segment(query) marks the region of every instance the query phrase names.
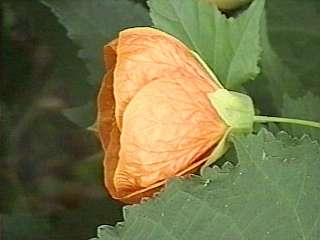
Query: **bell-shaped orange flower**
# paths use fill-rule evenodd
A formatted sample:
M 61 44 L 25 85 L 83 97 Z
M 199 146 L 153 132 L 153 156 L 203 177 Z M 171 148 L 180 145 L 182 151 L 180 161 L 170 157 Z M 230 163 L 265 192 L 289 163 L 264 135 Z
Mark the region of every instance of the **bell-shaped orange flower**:
M 173 176 L 183 176 L 195 171 L 207 161 L 208 157 L 217 146 L 229 128 L 220 117 L 207 96 L 222 88 L 214 78 L 183 43 L 171 36 L 158 30 L 150 28 L 133 28 L 120 32 L 118 39 L 105 46 L 104 50 L 107 72 L 103 81 L 98 98 L 98 113 L 97 126 L 99 134 L 105 153 L 104 165 L 105 173 L 105 184 L 112 197 L 126 203 L 135 203 L 140 201 L 142 197 L 151 196 Z

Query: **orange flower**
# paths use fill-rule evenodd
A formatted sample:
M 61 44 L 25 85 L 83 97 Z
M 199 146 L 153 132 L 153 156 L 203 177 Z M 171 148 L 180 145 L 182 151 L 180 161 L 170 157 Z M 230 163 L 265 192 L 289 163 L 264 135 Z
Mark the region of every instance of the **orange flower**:
M 135 203 L 140 201 L 142 197 L 151 196 L 157 191 L 173 176 L 184 176 L 195 171 L 206 162 L 209 156 L 227 132 L 228 127 L 220 117 L 208 98 L 208 94 L 213 93 L 221 88 L 212 74 L 208 73 L 205 68 L 185 45 L 173 37 L 156 29 L 148 28 L 134 28 L 120 32 L 119 38 L 106 45 L 104 49 L 107 72 L 103 81 L 98 98 L 98 114 L 97 125 L 100 138 L 106 155 L 104 160 L 105 178 L 106 187 L 113 198 L 118 199 L 126 203 Z

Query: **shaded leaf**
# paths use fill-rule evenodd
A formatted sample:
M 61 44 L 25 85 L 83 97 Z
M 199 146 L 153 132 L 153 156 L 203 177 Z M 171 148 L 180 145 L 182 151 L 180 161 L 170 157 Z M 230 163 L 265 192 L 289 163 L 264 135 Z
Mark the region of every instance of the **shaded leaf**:
M 64 110 L 63 113 L 64 116 L 68 118 L 67 119 L 81 127 L 86 128 L 93 125 L 95 121 L 96 117 L 96 108 L 95 103 L 91 102 L 90 102 L 86 104 L 85 105 L 68 109 Z
M 254 99 L 258 106 L 262 109 L 264 114 L 279 114 L 282 104 L 284 94 L 295 97 L 301 94 L 302 85 L 300 81 L 297 76 L 292 73 L 289 69 L 283 62 L 274 50 L 272 44 L 271 46 L 270 39 L 268 33 L 267 20 L 264 18 L 262 22 L 261 33 L 261 42 L 263 49 L 261 61 L 261 73 L 254 82 L 250 82 L 247 86 L 249 90 L 250 94 Z M 263 84 L 263 87 L 260 86 Z
M 186 44 L 187 46 L 196 51 L 217 75 L 219 80 L 223 83 L 226 88 L 231 89 L 239 88 L 241 84 L 249 80 L 253 80 L 259 72 L 258 62 L 261 52 L 259 36 L 261 18 L 264 11 L 264 0 L 257 0 L 253 2 L 249 9 L 236 18 L 228 18 L 224 15 L 213 5 L 206 1 L 190 0 L 150 0 L 149 5 L 151 9 L 151 15 L 153 22 L 157 28 L 161 29 L 175 36 Z
M 80 239 L 88 239 L 88 232 L 92 237 L 95 233 L 95 226 L 96 226 L 103 221 L 107 223 L 112 224 L 117 221 L 121 220 L 121 211 L 120 207 L 117 203 L 112 201 L 104 196 L 94 196 L 86 201 L 86 202 L 81 208 L 77 208 L 72 210 L 68 210 L 61 213 L 59 220 L 56 224 L 56 232 L 54 233 L 59 233 L 59 236 L 63 236 L 63 239 L 73 240 Z M 103 191 L 99 191 L 100 194 Z M 61 240 L 58 237 L 57 240 Z M 48 238 L 43 238 L 45 240 Z
M 118 239 L 171 240 L 214 239 L 225 240 L 236 239 L 255 240 L 259 239 L 282 240 L 317 240 L 320 236 L 320 187 L 319 183 L 320 179 L 320 146 L 306 137 L 299 139 L 294 139 L 282 131 L 277 137 L 262 129 L 258 135 L 242 136 L 233 138 L 240 165 L 235 167 L 228 163 L 224 164 L 221 168 L 208 168 L 203 177 L 194 177 L 189 180 L 177 179 L 171 182 L 160 196 L 139 205 L 124 208 L 125 223 L 117 225 L 111 232 L 110 227 L 102 235 L 100 228 L 100 240 Z
M 135 26 L 143 26 L 149 24 L 149 19 L 147 15 L 147 11 L 139 4 L 123 0 L 93 0 L 89 1 L 85 0 L 72 1 L 48 0 L 43 0 L 43 3 L 52 9 L 53 13 L 58 17 L 60 22 L 67 28 L 69 37 L 78 44 L 81 48 L 79 55 L 85 62 L 90 73 L 89 82 L 95 85 L 99 84 L 102 78 L 104 72 L 103 57 L 103 46 L 116 37 L 117 33 L 123 29 Z M 127 14 L 129 10 L 131 14 Z
M 281 1 L 273 0 L 269 0 L 266 5 L 266 18 L 263 22 L 261 31 L 262 45 L 263 50 L 261 62 L 261 72 L 256 81 L 250 83 L 249 88 L 251 94 L 260 108 L 263 109 L 264 114 L 280 114 L 283 102 L 284 94 L 293 98 L 302 97 L 308 91 L 312 91 L 315 95 L 320 95 L 319 86 L 319 77 L 320 73 L 319 68 L 320 59 L 316 52 L 319 52 L 319 28 L 320 20 L 318 16 L 320 9 L 320 2 L 315 0 L 304 1 L 294 0 L 287 0 Z
M 282 115 L 291 118 L 298 118 L 313 121 L 320 122 L 320 112 L 318 109 L 320 105 L 320 98 L 309 92 L 304 96 L 300 98 L 294 99 L 286 95 L 285 96 L 283 102 Z M 300 137 L 306 134 L 308 134 L 312 139 L 316 139 L 320 141 L 320 130 L 316 128 L 306 127 L 295 125 L 287 124 L 283 124 L 281 127 L 295 136 Z
M 320 21 L 319 17 L 320 9 L 320 2 L 317 0 L 302 1 L 298 0 L 282 0 L 284 1 L 270 0 L 267 5 L 269 31 L 271 43 L 277 53 L 286 66 L 300 79 L 303 84 L 303 89 L 313 91 L 315 93 L 320 95 L 319 84 L 320 68 L 318 67 L 320 64 L 320 54 L 314 54 L 320 52 Z

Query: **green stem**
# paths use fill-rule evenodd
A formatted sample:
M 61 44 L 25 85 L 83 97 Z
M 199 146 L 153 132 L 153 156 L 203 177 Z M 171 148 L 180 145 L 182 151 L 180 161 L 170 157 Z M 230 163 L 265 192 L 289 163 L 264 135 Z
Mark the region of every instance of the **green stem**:
M 284 123 L 301 125 L 306 126 L 320 128 L 320 122 L 309 121 L 305 120 L 296 119 L 284 118 L 275 117 L 263 116 L 255 116 L 254 118 L 254 122 L 259 123 L 267 123 L 271 122 Z

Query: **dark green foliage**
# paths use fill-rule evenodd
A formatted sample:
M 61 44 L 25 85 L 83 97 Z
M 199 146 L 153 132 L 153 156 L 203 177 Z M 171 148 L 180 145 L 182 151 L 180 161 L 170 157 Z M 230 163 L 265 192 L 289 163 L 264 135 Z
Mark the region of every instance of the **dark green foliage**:
M 320 105 L 320 97 L 313 94 L 309 92 L 304 96 L 300 98 L 294 99 L 286 95 L 284 96 L 282 112 L 280 113 L 284 116 L 292 118 L 301 118 L 301 116 L 308 120 L 315 121 L 319 121 L 320 117 L 320 111 L 316 109 L 318 109 Z M 317 129 L 299 126 L 287 125 L 283 124 L 282 127 L 294 136 L 300 137 L 304 135 L 309 135 L 312 139 L 320 141 L 320 131 Z
M 103 46 L 115 38 L 116 38 L 119 31 L 129 27 L 140 26 L 144 26 L 149 24 L 149 19 L 145 9 L 140 5 L 129 2 L 125 0 L 115 0 L 101 1 L 97 0 L 89 1 L 84 0 L 63 2 L 58 0 L 42 0 L 55 14 L 59 19 L 60 22 L 67 28 L 69 37 L 81 47 L 79 54 L 79 57 L 84 60 L 90 73 L 89 82 L 94 85 L 98 85 L 105 71 L 103 60 Z M 130 14 L 127 14 L 128 9 L 130 9 Z

